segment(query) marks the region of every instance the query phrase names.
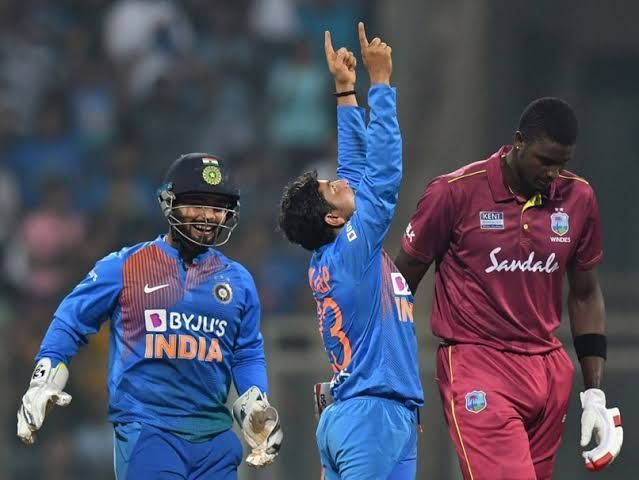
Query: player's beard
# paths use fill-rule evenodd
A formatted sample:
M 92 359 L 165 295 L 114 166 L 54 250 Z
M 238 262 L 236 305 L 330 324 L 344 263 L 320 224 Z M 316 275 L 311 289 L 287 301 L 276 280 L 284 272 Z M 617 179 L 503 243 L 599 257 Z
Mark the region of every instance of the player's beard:
M 192 263 L 193 259 L 206 251 L 209 247 L 195 243 L 187 238 L 191 236 L 184 231 L 178 232 L 179 226 L 172 226 L 172 239 L 181 258 L 188 264 Z M 215 232 L 212 232 L 211 237 L 215 235 Z M 202 240 L 197 237 L 198 242 Z

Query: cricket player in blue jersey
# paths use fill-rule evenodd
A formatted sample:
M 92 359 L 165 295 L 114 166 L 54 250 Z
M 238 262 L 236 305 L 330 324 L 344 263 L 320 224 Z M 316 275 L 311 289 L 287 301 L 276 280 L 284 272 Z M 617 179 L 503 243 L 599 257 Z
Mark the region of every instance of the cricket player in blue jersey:
M 105 318 L 111 319 L 108 383 L 109 402 L 108 417 L 114 426 L 114 449 L 116 479 L 178 480 L 235 479 L 243 456 L 241 443 L 231 429 L 233 418 L 225 405 L 232 380 L 240 396 L 232 409 L 251 451 L 246 460 L 252 466 L 263 466 L 273 461 L 283 440 L 277 412 L 268 402 L 266 365 L 260 328 L 260 304 L 253 279 L 244 267 L 222 254 L 217 248 L 227 242 L 239 218 L 239 192 L 224 161 L 206 153 L 194 153 L 182 156 L 171 165 L 157 197 L 169 225 L 168 234 L 105 256 L 60 304 L 36 357 L 37 364 L 18 413 L 17 435 L 27 444 L 33 443 L 50 405 L 68 406 L 72 396 L 63 391 L 69 375 L 67 366 L 79 347 L 87 343 L 87 337 L 97 332 Z
M 285 188 L 280 207 L 279 226 L 291 242 L 313 252 L 308 275 L 311 288 L 316 301 L 320 332 L 333 372 L 330 391 L 335 401 L 322 412 L 317 431 L 317 441 L 326 480 L 414 479 L 416 472 L 416 452 L 417 410 L 424 403 L 419 374 L 416 337 L 412 311 L 413 297 L 404 280 L 382 247 L 394 214 L 402 172 L 402 146 L 396 111 L 396 94 L 390 83 L 392 68 L 391 48 L 377 37 L 368 43 L 363 24 L 358 25 L 362 57 L 371 81 L 369 93 L 370 121 L 365 126 L 365 111 L 358 107 L 354 91 L 356 62 L 353 54 L 344 48 L 334 51 L 329 32 L 324 35 L 327 64 L 336 84 L 338 135 L 338 179 L 318 181 L 316 172 L 303 174 Z

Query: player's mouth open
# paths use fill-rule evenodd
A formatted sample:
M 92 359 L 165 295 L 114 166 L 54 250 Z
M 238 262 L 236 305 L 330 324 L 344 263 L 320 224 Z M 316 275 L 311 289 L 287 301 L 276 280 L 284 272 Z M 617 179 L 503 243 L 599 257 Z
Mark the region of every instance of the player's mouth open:
M 198 231 L 204 233 L 212 233 L 214 228 L 214 226 L 210 225 L 209 226 L 199 225 L 194 225 L 193 227 Z

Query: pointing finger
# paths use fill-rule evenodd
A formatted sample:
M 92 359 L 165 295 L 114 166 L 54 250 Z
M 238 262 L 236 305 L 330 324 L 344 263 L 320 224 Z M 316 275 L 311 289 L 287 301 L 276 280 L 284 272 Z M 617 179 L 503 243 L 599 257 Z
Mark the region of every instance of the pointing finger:
M 366 35 L 364 24 L 363 22 L 359 22 L 358 25 L 358 33 L 360 44 L 361 49 L 367 48 L 369 44 Z
M 330 31 L 326 30 L 328 31 L 325 31 L 325 53 L 327 57 L 331 56 L 335 53 L 332 44 Z

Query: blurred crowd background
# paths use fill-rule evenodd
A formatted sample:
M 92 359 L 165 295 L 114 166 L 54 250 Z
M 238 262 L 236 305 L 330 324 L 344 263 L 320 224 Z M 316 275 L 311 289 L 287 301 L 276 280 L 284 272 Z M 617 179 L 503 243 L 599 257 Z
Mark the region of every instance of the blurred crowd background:
M 627 426 L 637 418 L 632 400 L 639 390 L 626 379 L 639 369 L 637 313 L 639 309 L 639 205 L 634 178 L 638 177 L 639 43 L 633 19 L 639 18 L 639 6 L 631 0 L 607 2 L 586 1 L 412 0 L 4 0 L 0 2 L 0 388 L 0 466 L 0 479 L 112 479 L 112 432 L 106 421 L 105 370 L 108 332 L 104 329 L 72 363 L 69 389 L 75 398 L 70 408 L 51 415 L 36 447 L 21 447 L 15 436 L 15 411 L 28 382 L 39 343 L 59 301 L 102 256 L 121 247 L 153 238 L 167 229 L 154 194 L 169 163 L 183 152 L 205 151 L 232 161 L 242 188 L 240 225 L 223 251 L 253 272 L 262 302 L 273 397 L 283 416 L 287 438 L 278 465 L 258 474 L 242 471 L 242 478 L 297 479 L 319 478 L 310 395 L 312 383 L 330 375 L 316 336 L 313 304 L 306 282 L 307 253 L 288 246 L 274 226 L 279 195 L 288 178 L 315 167 L 322 176 L 334 176 L 335 132 L 333 86 L 323 59 L 323 31 L 330 28 L 335 46 L 346 46 L 357 53 L 356 22 L 364 19 L 372 36 L 378 34 L 394 46 L 395 82 L 399 87 L 400 116 L 405 142 L 405 182 L 387 250 L 394 256 L 401 233 L 428 178 L 485 157 L 509 141 L 522 108 L 536 96 L 560 95 L 575 106 L 582 128 L 574 170 L 588 178 L 599 195 L 607 254 L 601 275 L 610 318 L 609 396 L 620 404 Z M 429 334 L 427 319 L 431 295 L 428 280 L 417 297 L 416 316 L 422 346 L 423 378 L 429 397 L 420 449 L 420 478 L 459 479 L 434 387 L 432 354 L 437 342 Z M 574 401 L 556 478 L 585 478 L 577 450 L 578 403 Z M 622 458 L 600 479 L 633 479 L 633 432 L 629 428 Z M 360 100 L 365 104 L 366 77 L 360 68 L 358 86 Z

